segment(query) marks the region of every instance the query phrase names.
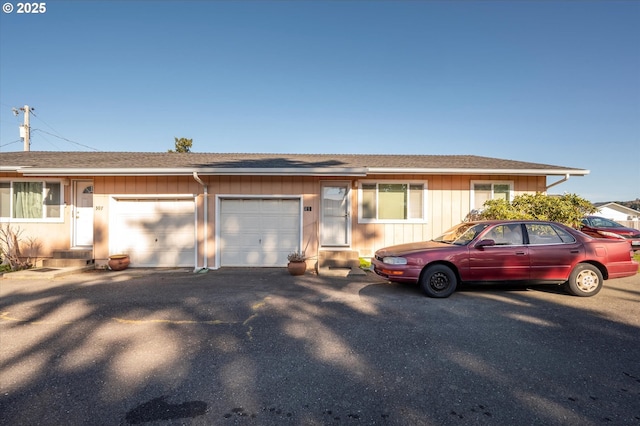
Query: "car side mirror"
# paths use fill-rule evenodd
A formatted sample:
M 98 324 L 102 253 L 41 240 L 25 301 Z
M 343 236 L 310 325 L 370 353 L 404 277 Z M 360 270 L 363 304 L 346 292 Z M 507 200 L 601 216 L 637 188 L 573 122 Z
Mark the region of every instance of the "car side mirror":
M 475 248 L 480 249 L 480 250 L 488 246 L 495 246 L 495 240 L 491 239 L 484 239 L 480 241 L 475 245 Z

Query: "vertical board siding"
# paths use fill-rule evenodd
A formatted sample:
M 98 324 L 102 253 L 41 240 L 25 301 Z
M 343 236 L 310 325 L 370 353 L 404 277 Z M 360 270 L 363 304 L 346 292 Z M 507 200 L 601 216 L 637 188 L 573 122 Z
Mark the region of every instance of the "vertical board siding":
M 511 176 L 443 175 L 399 175 L 393 177 L 399 180 L 410 181 L 427 181 L 427 200 L 426 223 L 420 224 L 358 224 L 356 219 L 353 225 L 353 232 L 354 236 L 352 248 L 359 251 L 364 256 L 370 256 L 376 250 L 382 247 L 411 242 L 428 240 L 436 237 L 449 228 L 465 220 L 470 210 L 470 188 L 472 180 L 513 181 L 515 195 L 526 193 L 544 192 L 546 185 L 546 178 L 542 176 Z M 353 198 L 353 215 L 357 218 L 357 198 Z M 366 178 L 373 180 L 389 180 L 384 176 L 374 176 Z
M 319 243 L 320 193 L 321 182 L 329 181 L 333 178 L 289 176 L 200 176 L 208 186 L 209 200 L 204 199 L 202 186 L 189 176 L 151 177 L 95 177 L 94 182 L 95 194 L 137 194 L 141 195 L 164 194 L 197 194 L 198 218 L 198 247 L 201 254 L 199 261 L 203 265 L 203 248 L 205 237 L 208 241 L 208 266 L 214 265 L 216 249 L 215 232 L 216 226 L 215 195 L 302 195 L 302 207 L 310 207 L 311 211 L 302 211 L 302 247 L 309 256 L 316 256 Z M 423 175 L 407 174 L 392 177 L 404 181 L 427 181 L 426 223 L 358 224 L 358 187 L 351 178 L 336 177 L 332 180 L 351 181 L 352 249 L 359 251 L 362 256 L 370 256 L 380 247 L 434 238 L 448 228 L 464 220 L 470 209 L 470 181 L 475 180 L 513 180 L 515 196 L 525 193 L 545 192 L 546 180 L 544 176 L 490 176 L 466 175 L 462 176 L 446 175 Z M 96 257 L 107 258 L 108 238 L 108 210 L 96 217 L 95 229 L 96 239 L 95 243 Z M 208 202 L 208 235 L 204 235 L 204 202 Z M 390 180 L 389 176 L 367 176 L 367 180 Z

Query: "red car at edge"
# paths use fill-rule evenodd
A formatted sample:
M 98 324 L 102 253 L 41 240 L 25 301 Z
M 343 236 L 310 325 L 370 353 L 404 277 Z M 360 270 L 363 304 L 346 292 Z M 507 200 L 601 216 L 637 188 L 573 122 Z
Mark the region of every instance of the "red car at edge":
M 626 227 L 614 221 L 604 218 L 596 216 L 586 216 L 581 222 L 580 230 L 586 234 L 598 238 L 603 238 L 624 239 L 629 242 L 634 250 L 640 250 L 640 230 Z
M 633 260 L 633 253 L 629 243 L 623 240 L 593 238 L 579 231 L 556 222 L 526 221 L 479 221 L 462 223 L 448 230 L 441 236 L 430 241 L 398 245 L 377 250 L 372 261 L 373 270 L 379 275 L 396 282 L 417 282 L 428 296 L 440 298 L 451 296 L 459 283 L 498 283 L 563 284 L 569 293 L 578 296 L 593 296 L 601 290 L 604 280 L 635 275 L 638 271 L 638 263 Z

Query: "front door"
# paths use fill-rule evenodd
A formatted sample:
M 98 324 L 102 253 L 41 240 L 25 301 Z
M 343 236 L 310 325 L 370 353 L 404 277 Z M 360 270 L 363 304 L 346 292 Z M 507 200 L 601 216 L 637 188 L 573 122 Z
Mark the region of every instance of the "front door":
M 320 239 L 321 246 L 326 247 L 346 247 L 350 245 L 351 216 L 349 194 L 350 196 L 350 183 L 346 182 L 331 183 L 327 182 L 322 184 L 321 189 L 321 216 Z
M 74 181 L 74 247 L 84 247 L 93 245 L 93 181 Z

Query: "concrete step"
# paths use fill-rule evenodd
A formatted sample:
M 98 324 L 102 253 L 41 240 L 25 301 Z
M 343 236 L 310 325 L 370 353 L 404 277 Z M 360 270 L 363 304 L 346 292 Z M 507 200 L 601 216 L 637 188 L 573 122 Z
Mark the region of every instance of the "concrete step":
M 87 250 L 79 249 L 77 250 L 55 250 L 52 255 L 52 258 L 57 259 L 93 259 L 93 250 Z
M 359 252 L 354 250 L 321 250 L 318 254 L 318 274 L 328 276 L 344 276 L 366 274 L 360 268 Z
M 50 259 L 43 259 L 42 266 L 47 268 L 78 267 L 91 265 L 95 264 L 93 259 L 63 258 L 52 258 Z

